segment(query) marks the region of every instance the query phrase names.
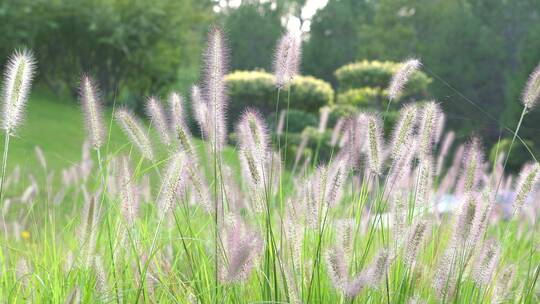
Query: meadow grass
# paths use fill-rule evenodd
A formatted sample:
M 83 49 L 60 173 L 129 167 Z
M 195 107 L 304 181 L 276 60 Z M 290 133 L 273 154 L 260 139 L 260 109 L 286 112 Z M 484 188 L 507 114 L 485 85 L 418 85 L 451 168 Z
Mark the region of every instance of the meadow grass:
M 281 159 L 295 159 L 285 154 L 287 141 L 272 143 L 264 120 L 256 110 L 247 110 L 236 124 L 236 146 L 227 146 L 225 71 L 225 40 L 220 29 L 212 29 L 205 57 L 205 80 L 203 88 L 194 87 L 190 103 L 204 139 L 193 138 L 185 120 L 180 95 L 172 94 L 167 103 L 151 97 L 148 102 L 150 121 L 140 120 L 127 110 L 111 109 L 102 113 L 94 84 L 82 95 L 85 120 L 77 103 L 58 101 L 42 89 L 29 98 L 26 120 L 11 139 L 2 206 L 3 232 L 0 255 L 0 298 L 9 303 L 450 303 L 537 303 L 540 299 L 538 280 L 540 269 L 537 184 L 540 168 L 535 160 L 525 165 L 518 179 L 504 172 L 508 156 L 501 155 L 492 164 L 486 161 L 477 137 L 456 148 L 453 161 L 448 155 L 454 133 L 444 131 L 444 115 L 436 102 L 410 103 L 404 107 L 393 134 L 382 134 L 383 118 L 370 112 L 347 118 L 328 164 L 306 159 L 292 170 Z M 288 85 L 297 72 L 300 49 L 295 37 L 288 33 L 278 44 L 275 68 L 278 90 Z M 407 78 L 421 64 L 408 62 L 392 81 L 394 99 L 406 84 Z M 454 210 L 440 210 L 444 198 L 454 198 Z M 502 194 L 510 195 L 510 212 L 498 203 Z M 529 98 L 517 129 L 534 102 Z M 536 97 L 536 78 L 527 89 Z M 285 108 L 294 102 L 287 93 Z M 275 112 L 281 110 L 278 96 Z M 34 150 L 38 144 L 44 156 Z

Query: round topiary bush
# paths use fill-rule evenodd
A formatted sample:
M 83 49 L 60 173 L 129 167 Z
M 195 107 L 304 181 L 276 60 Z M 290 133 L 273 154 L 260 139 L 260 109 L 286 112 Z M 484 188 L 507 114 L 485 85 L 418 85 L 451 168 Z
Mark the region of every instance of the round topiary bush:
M 335 75 L 338 81 L 339 92 L 344 92 L 350 89 L 365 87 L 380 88 L 386 88 L 395 72 L 399 69 L 400 64 L 388 61 L 369 61 L 366 60 L 348 64 L 336 70 Z M 427 88 L 432 80 L 420 71 L 416 71 L 412 75 L 404 91 L 403 97 L 424 97 L 427 93 Z
M 237 71 L 226 75 L 225 79 L 228 89 L 230 100 L 228 112 L 229 114 L 229 124 L 233 125 L 236 121 L 241 113 L 248 107 L 255 108 L 265 117 L 269 115 L 275 111 L 277 94 L 277 89 L 274 84 L 274 76 L 264 71 Z M 334 91 L 328 83 L 310 76 L 297 76 L 291 85 L 290 108 L 312 113 L 318 113 L 320 107 L 333 104 Z M 285 89 L 281 91 L 280 102 L 281 108 L 285 107 L 288 93 Z
M 239 114 L 248 106 L 258 109 L 262 113 L 268 113 L 275 110 L 275 106 L 277 90 L 274 84 L 274 78 L 271 74 L 261 71 L 236 71 L 225 76 L 225 80 L 227 85 L 230 99 L 229 110 L 228 112 L 232 114 Z
M 307 112 L 318 113 L 320 108 L 326 105 L 333 105 L 334 91 L 329 83 L 311 76 L 296 76 L 291 86 L 291 108 L 302 110 Z
M 351 89 L 337 95 L 337 104 L 351 105 L 357 107 L 361 108 L 366 107 L 377 108 L 384 104 L 384 103 L 388 98 L 387 90 L 382 89 L 377 87 L 366 87 L 362 88 L 356 89 Z
M 338 103 L 336 104 L 335 104 L 330 108 L 330 112 L 328 120 L 328 127 L 330 128 L 334 127 L 337 121 L 341 118 L 346 118 L 353 117 L 359 114 L 361 110 L 359 108 L 349 104 L 342 104 Z

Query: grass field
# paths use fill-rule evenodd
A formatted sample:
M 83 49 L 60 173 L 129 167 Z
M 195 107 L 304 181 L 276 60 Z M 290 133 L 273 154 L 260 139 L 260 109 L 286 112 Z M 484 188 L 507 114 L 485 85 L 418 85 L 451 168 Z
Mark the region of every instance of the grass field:
M 18 165 L 23 173 L 30 173 L 40 165 L 35 150 L 37 146 L 42 150 L 46 158 L 49 169 L 59 174 L 61 170 L 78 163 L 81 159 L 82 153 L 82 147 L 86 137 L 83 114 L 78 100 L 66 98 L 60 98 L 56 96 L 46 88 L 40 88 L 30 96 L 23 125 L 17 132 L 15 137 L 10 141 L 8 171 L 12 171 Z M 108 148 L 111 154 L 125 153 L 129 152 L 138 155 L 137 151 L 131 151 L 131 147 L 117 123 L 111 121 L 112 108 L 108 110 L 105 114 L 105 120 L 110 131 L 107 136 Z M 235 167 L 239 166 L 234 147 L 227 147 L 224 152 L 224 159 Z M 204 152 L 202 141 L 195 139 L 198 147 Z M 150 135 L 158 141 L 156 132 L 151 130 Z M 163 152 L 163 147 L 157 147 Z M 3 133 L 0 137 L 3 142 Z
M 495 162 L 487 162 L 479 139 L 473 136 L 467 143 L 459 144 L 452 159 L 447 151 L 453 146 L 454 133 L 444 129 L 444 114 L 436 101 L 403 104 L 393 134 L 381 134 L 386 112 L 376 114 L 367 112 L 345 118 L 342 128 L 333 131 L 337 137 L 328 163 L 314 163 L 319 157 L 301 159 L 303 164 L 293 170 L 280 160 L 287 159 L 287 140 L 273 144 L 264 119 L 254 110 L 245 111 L 236 125 L 236 147 L 228 146 L 223 77 L 223 36 L 217 28 L 210 32 L 203 89 L 194 88 L 188 102 L 205 140 L 195 139 L 187 126 L 184 105 L 179 97 L 172 94 L 166 103 L 147 100 L 150 123 L 123 109 L 102 113 L 91 77 L 81 78 L 82 104 L 59 100 L 39 90 L 29 99 L 26 120 L 11 141 L 7 175 L 1 188 L 0 257 L 0 299 L 8 303 L 438 303 L 536 303 L 540 302 L 539 197 L 540 164 L 534 159 L 524 165 L 518 177 L 505 173 L 507 156 L 497 155 Z M 27 53 L 18 53 L 9 65 L 3 128 L 14 130 L 33 62 Z M 415 59 L 402 63 L 390 84 L 391 92 L 399 94 L 407 75 L 422 65 Z M 540 95 L 540 68 L 527 87 Z M 280 56 L 289 56 L 296 46 L 290 38 L 280 40 L 287 48 Z M 516 132 L 535 100 L 528 98 Z M 282 72 L 284 86 L 295 75 Z M 44 157 L 36 157 L 34 147 L 42 146 Z M 444 211 L 439 208 L 445 200 L 454 204 Z M 287 67 L 296 57 L 277 66 Z M 85 137 L 91 144 L 82 148 Z
M 7 190 L 9 198 L 19 203 L 6 212 L 12 233 L 8 248 L 3 252 L 1 296 L 11 302 L 47 302 L 80 301 L 84 303 L 105 302 L 175 302 L 179 303 L 212 302 L 243 303 L 271 302 L 338 303 L 407 303 L 428 302 L 488 303 L 492 301 L 535 303 L 539 296 L 537 283 L 540 261 L 538 249 L 538 223 L 526 214 L 518 215 L 519 221 L 495 221 L 486 228 L 485 241 L 463 247 L 452 255 L 457 261 L 445 261 L 457 230 L 460 216 L 435 218 L 420 206 L 414 196 L 407 199 L 402 233 L 396 230 L 396 205 L 384 197 L 386 185 L 375 186 L 367 179 L 358 184 L 346 182 L 342 187 L 338 205 L 330 209 L 317 207 L 315 224 L 306 212 L 310 208 L 295 185 L 283 180 L 282 189 L 277 185 L 268 199 L 273 215 L 256 212 L 250 198 L 252 188 L 235 173 L 219 179 L 228 202 L 227 212 L 232 218 L 219 220 L 223 254 L 237 254 L 233 246 L 260 250 L 239 261 L 242 271 L 227 275 L 231 269 L 224 265 L 219 275 L 220 284 L 216 286 L 213 229 L 215 222 L 192 196 L 181 197 L 161 228 L 159 204 L 162 188 L 158 174 L 166 179 L 168 151 L 162 148 L 158 166 L 141 159 L 114 121 L 110 135 L 110 152 L 106 158 L 107 165 L 120 154 L 132 153 L 134 176 L 139 186 L 144 176 L 150 176 L 152 188 L 148 197 L 143 196 L 137 221 L 127 225 L 121 190 L 111 188 L 100 200 L 104 210 L 96 217 L 95 232 L 84 232 L 90 202 L 80 187 L 96 190 L 100 183 L 100 170 L 94 166 L 89 179 L 66 184 L 57 179 L 53 184 L 69 193 L 53 206 L 53 197 L 45 183 L 39 185 L 39 194 L 28 200 L 21 199 L 33 179 L 23 179 L 17 187 Z M 41 91 L 30 98 L 26 122 L 11 145 L 10 167 L 19 164 L 27 174 L 41 175 L 34 148 L 37 144 L 43 149 L 50 171 L 58 171 L 80 162 L 82 142 L 86 135 L 79 105 L 72 101 L 57 101 L 49 94 Z M 321 191 L 317 185 L 324 168 L 306 171 L 293 178 L 294 183 L 302 181 L 309 191 Z M 499 267 L 479 264 L 486 244 L 498 238 L 496 253 Z M 211 181 L 212 165 L 200 140 L 194 140 L 199 156 L 200 168 Z M 458 275 L 461 279 L 451 282 L 453 290 L 441 298 L 440 284 L 434 283 L 447 266 L 448 279 Z M 421 242 L 415 245 L 409 237 L 398 236 L 411 234 L 419 223 L 430 223 Z M 236 148 L 225 148 L 223 164 L 233 164 L 234 172 L 239 170 Z M 479 214 L 487 205 L 480 193 L 474 199 Z M 119 171 L 112 171 L 106 180 L 117 180 Z M 417 252 L 414 263 L 410 265 L 410 251 Z M 469 233 L 474 233 L 476 223 L 470 222 Z M 159 142 L 159 135 L 153 132 L 153 143 Z M 147 265 L 148 253 L 155 258 Z M 488 272 L 479 278 L 478 269 Z M 96 243 L 88 248 L 87 241 Z M 423 212 L 415 212 L 414 205 Z
M 81 159 L 82 145 L 86 137 L 82 112 L 78 101 L 72 100 L 60 99 L 44 88 L 31 94 L 27 109 L 27 114 L 22 127 L 16 132 L 16 138 L 11 140 L 9 155 L 9 168 L 13 169 L 14 165 L 19 165 L 23 171 L 27 172 L 39 166 L 34 147 L 39 146 L 43 151 L 52 170 L 59 170 L 77 162 Z M 125 143 L 125 138 L 116 124 L 112 124 L 111 132 L 111 149 L 118 148 Z M 111 120 L 109 113 L 106 120 Z

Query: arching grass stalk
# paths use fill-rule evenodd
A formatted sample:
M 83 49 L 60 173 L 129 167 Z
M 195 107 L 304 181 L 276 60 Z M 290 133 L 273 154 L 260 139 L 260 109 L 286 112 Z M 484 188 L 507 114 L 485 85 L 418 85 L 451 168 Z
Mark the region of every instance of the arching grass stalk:
M 109 218 L 110 210 L 110 206 L 108 203 L 106 209 L 107 211 L 105 216 L 107 228 L 108 238 L 108 242 L 110 253 L 111 258 L 112 270 L 114 282 L 115 295 L 116 297 L 117 303 L 120 303 L 120 297 L 118 287 L 118 282 L 117 278 L 115 261 L 114 248 L 112 242 L 111 227 Z M 95 149 L 97 157 L 99 169 L 99 174 L 101 178 L 101 189 L 102 187 L 100 208 L 101 210 L 107 191 L 106 172 L 103 165 L 103 160 L 101 154 L 101 148 L 97 148 Z
M 288 114 L 290 109 L 290 99 L 291 89 L 293 89 L 289 86 L 287 90 L 287 105 L 285 115 L 285 137 L 284 150 L 285 148 L 284 155 L 284 164 L 288 163 L 287 162 L 288 141 L 288 132 L 289 122 L 289 118 Z M 294 169 L 293 172 L 294 174 Z
M 283 176 L 280 169 L 276 172 L 273 171 L 275 158 L 274 153 L 271 153 L 270 171 L 269 184 L 268 182 L 269 189 L 267 190 L 268 194 L 272 194 L 272 182 L 274 179 L 273 173 L 279 174 L 278 179 L 279 212 L 280 216 L 281 225 L 280 226 L 280 234 L 283 235 L 283 221 L 282 219 L 284 211 L 283 192 Z M 281 90 L 281 86 L 277 86 L 277 91 L 276 104 L 275 113 L 276 117 L 275 121 L 277 142 L 278 144 L 278 155 L 282 154 L 281 153 L 281 119 L 279 109 L 280 96 Z M 267 209 L 268 225 L 271 230 L 271 224 L 269 207 L 270 201 L 268 200 L 269 196 L 266 194 L 267 200 Z M 283 246 L 283 239 L 280 239 L 280 248 L 284 247 Z M 284 116 L 287 116 L 288 112 L 285 112 Z M 280 157 L 279 159 L 276 161 L 280 161 Z M 279 164 L 280 167 L 283 164 Z M 273 240 L 273 234 L 272 237 Z
M 525 115 L 526 115 L 528 107 L 524 106 L 519 120 L 511 142 L 503 165 L 502 172 L 504 172 L 507 165 L 512 148 L 516 138 L 517 138 L 519 130 L 522 124 Z M 506 225 L 505 226 L 502 236 L 502 243 L 506 242 L 506 238 L 508 229 L 511 220 L 515 215 L 518 209 L 514 208 L 511 215 L 510 219 Z M 501 176 L 497 185 L 497 187 L 494 194 L 494 199 L 496 199 L 499 190 L 503 180 L 504 174 L 501 174 Z
M 140 295 L 143 290 L 149 265 L 155 253 L 157 238 L 161 230 L 161 227 L 166 215 L 169 213 L 175 200 L 178 189 L 182 187 L 185 165 L 186 160 L 184 154 L 179 151 L 170 157 L 165 177 L 164 177 L 158 197 L 158 222 L 149 251 L 148 257 L 142 272 L 141 275 L 140 285 L 137 294 L 137 303 L 139 300 Z
M 504 161 L 503 166 L 502 173 L 505 169 L 510 156 L 511 151 L 517 137 L 523 121 L 525 115 L 526 115 L 527 111 L 527 107 L 524 107 L 523 109 L 519 120 L 515 131 L 512 138 L 507 154 Z M 502 182 L 504 175 L 502 175 L 499 179 L 495 193 L 495 197 L 498 193 L 498 191 Z
M 524 117 L 528 112 L 530 110 L 536 106 L 540 97 L 540 64 L 535 67 L 535 68 L 529 76 L 529 78 L 522 93 L 521 100 L 523 107 L 520 118 L 515 131 L 505 159 L 502 172 L 504 172 L 515 140 L 518 136 L 519 131 L 521 127 Z M 501 174 L 495 193 L 495 197 L 497 196 L 502 180 L 503 176 Z
M 279 39 L 274 56 L 274 69 L 275 83 L 278 88 L 278 103 L 279 101 L 279 91 L 282 87 L 287 88 L 288 93 L 287 102 L 287 109 L 285 113 L 286 120 L 285 141 L 285 150 L 284 163 L 287 164 L 287 149 L 288 121 L 288 116 L 290 105 L 290 98 L 291 84 L 295 76 L 298 74 L 302 50 L 301 49 L 301 43 L 300 38 L 298 35 L 291 32 L 287 32 Z
M 7 130 L 5 133 L 4 143 L 4 147 L 2 163 L 2 170 L 0 180 L 0 201 L 3 207 L 4 197 L 4 184 L 6 172 L 8 157 L 8 155 L 10 136 Z M 7 241 L 8 236 L 7 233 L 7 227 L 4 212 L 2 209 L 2 218 L 4 229 L 5 240 Z
M 401 63 L 399 68 L 394 74 L 390 82 L 388 89 L 388 103 L 385 111 L 383 117 L 383 127 L 392 101 L 398 98 L 402 95 L 403 90 L 413 73 L 417 71 L 422 65 L 418 59 L 412 58 Z
M 2 172 L 0 178 L 0 204 L 4 206 L 4 185 L 7 167 L 8 156 L 10 136 L 14 133 L 16 128 L 21 124 L 23 119 L 25 106 L 32 81 L 34 72 L 35 61 L 31 52 L 24 50 L 22 51 L 15 51 L 8 61 L 5 73 L 5 79 L 3 93 L 4 98 L 2 112 L 2 128 L 5 132 L 3 158 L 2 163 Z M 2 219 L 4 223 L 4 233 L 7 241 L 7 229 L 4 212 L 2 212 Z

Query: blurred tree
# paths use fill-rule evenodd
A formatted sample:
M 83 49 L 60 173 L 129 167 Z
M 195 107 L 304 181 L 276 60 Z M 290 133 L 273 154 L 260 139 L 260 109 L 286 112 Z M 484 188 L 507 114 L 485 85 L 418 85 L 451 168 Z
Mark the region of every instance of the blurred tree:
M 162 93 L 172 86 L 178 86 L 179 70 L 195 70 L 198 65 L 200 56 L 199 52 L 207 25 L 211 17 L 211 6 L 209 1 L 186 0 L 158 0 L 150 2 L 142 0 L 128 1 L 103 0 L 95 1 L 74 0 L 40 1 L 27 0 L 15 1 L 7 0 L 0 4 L 0 13 L 8 17 L 8 22 L 2 22 L 0 29 L 11 34 L 1 40 L 1 52 L 4 57 L 16 46 L 25 45 L 34 50 L 37 58 L 40 78 L 58 93 L 70 92 L 75 93 L 81 73 L 88 72 L 95 75 L 108 102 L 112 102 L 113 96 L 119 96 L 121 100 L 140 101 L 145 95 Z M 190 82 L 197 78 L 197 73 L 192 73 Z
M 276 42 L 284 30 L 281 23 L 282 8 L 269 2 L 261 3 L 257 1 L 249 1 L 248 3 L 235 8 L 228 8 L 224 14 L 224 22 L 228 37 L 229 46 L 231 50 L 230 66 L 232 70 L 250 70 L 258 68 L 268 70 L 272 69 L 272 60 Z
M 363 46 L 364 42 L 359 35 L 361 28 L 366 24 L 370 24 L 374 6 L 373 1 L 365 0 L 329 0 L 327 5 L 316 13 L 312 20 L 309 38 L 304 47 L 304 54 L 302 68 L 305 74 L 313 75 L 319 78 L 329 81 L 334 84 L 336 83 L 333 73 L 338 67 L 355 60 L 359 57 L 359 50 Z
M 407 1 L 381 0 L 375 12 L 374 22 L 362 32 L 368 57 L 389 60 L 400 61 L 409 56 L 419 56 L 424 64 L 423 70 L 435 80 L 430 90 L 444 106 L 450 127 L 459 127 L 469 133 L 473 129 L 488 128 L 493 125 L 488 117 L 468 102 L 471 101 L 495 117 L 502 109 L 501 102 L 493 104 L 496 99 L 502 100 L 501 84 L 503 80 L 502 65 L 502 40 L 493 30 L 481 22 L 475 14 L 468 0 L 447 1 L 441 0 L 415 0 Z M 461 95 L 466 96 L 468 100 L 464 100 Z M 498 128 L 490 129 L 496 132 Z

